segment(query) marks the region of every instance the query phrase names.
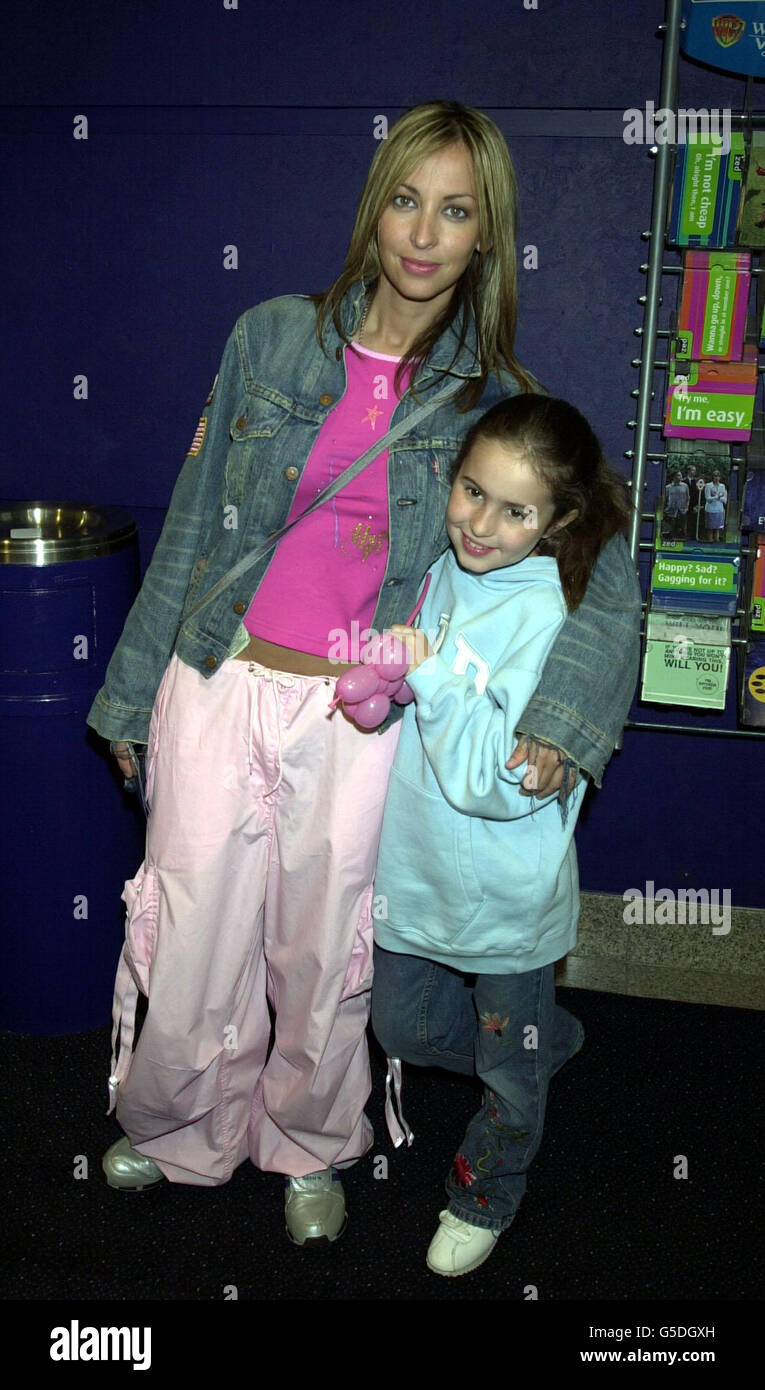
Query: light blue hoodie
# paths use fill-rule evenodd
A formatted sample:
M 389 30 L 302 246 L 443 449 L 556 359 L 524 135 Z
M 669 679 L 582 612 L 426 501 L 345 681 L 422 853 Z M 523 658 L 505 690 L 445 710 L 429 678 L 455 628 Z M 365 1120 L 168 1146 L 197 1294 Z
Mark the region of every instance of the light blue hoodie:
M 578 876 L 573 832 L 584 791 L 582 780 L 571 794 L 565 827 L 555 796 L 536 802 L 518 791 L 527 765 L 509 773 L 504 764 L 516 743 L 516 724 L 537 686 L 547 656 L 567 613 L 554 557 L 531 555 L 518 564 L 479 575 L 462 570 L 450 549 L 431 567 L 432 581 L 419 621 L 439 650 L 407 678 L 416 700 L 406 709 L 386 803 L 376 882 L 375 940 L 385 949 L 422 956 L 467 972 L 506 974 L 535 970 L 559 958 L 575 945 L 578 914 Z

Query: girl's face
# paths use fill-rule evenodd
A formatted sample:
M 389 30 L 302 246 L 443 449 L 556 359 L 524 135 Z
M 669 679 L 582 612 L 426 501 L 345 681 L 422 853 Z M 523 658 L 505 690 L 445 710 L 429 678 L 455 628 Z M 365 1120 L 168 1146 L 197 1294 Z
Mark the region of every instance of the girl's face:
M 446 147 L 429 157 L 397 187 L 378 224 L 379 255 L 383 280 L 398 297 L 432 306 L 434 315 L 445 307 L 479 243 L 478 205 L 471 157 L 465 147 L 458 143 Z
M 446 528 L 457 559 L 463 569 L 479 574 L 516 564 L 530 554 L 541 539 L 568 523 L 577 513 L 573 512 L 553 524 L 554 506 L 553 500 L 522 454 L 514 447 L 479 437 L 468 454 L 452 487 L 446 513 Z

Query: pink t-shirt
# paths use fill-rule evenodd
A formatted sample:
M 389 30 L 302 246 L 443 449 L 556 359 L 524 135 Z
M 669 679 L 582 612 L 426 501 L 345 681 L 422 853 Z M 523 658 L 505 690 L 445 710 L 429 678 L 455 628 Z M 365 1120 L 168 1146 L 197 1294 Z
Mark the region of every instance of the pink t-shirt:
M 359 622 L 359 632 L 371 626 L 387 562 L 388 536 L 387 449 L 347 487 L 300 524 L 278 544 L 266 574 L 243 620 L 250 633 L 270 642 L 327 658 L 338 653 L 338 633 L 351 634 L 351 622 Z M 393 385 L 399 359 L 356 347 L 355 351 L 346 347 L 347 391 L 323 423 L 305 467 L 287 520 L 299 516 L 323 488 L 388 431 L 398 398 Z M 402 386 L 407 389 L 409 371 Z

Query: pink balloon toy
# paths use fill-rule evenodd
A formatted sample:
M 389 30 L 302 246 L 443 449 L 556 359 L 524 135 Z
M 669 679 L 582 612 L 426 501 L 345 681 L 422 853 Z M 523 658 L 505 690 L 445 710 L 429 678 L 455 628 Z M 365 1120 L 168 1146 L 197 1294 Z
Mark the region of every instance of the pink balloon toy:
M 345 713 L 362 729 L 369 730 L 377 728 L 389 714 L 392 700 L 401 705 L 409 704 L 414 696 L 404 678 L 409 667 L 409 660 L 400 658 L 401 642 L 393 633 L 385 632 L 376 637 L 367 646 L 361 663 L 338 678 L 336 686 L 336 697 L 331 706 L 334 710 L 339 704 Z M 431 576 L 427 574 L 419 599 L 405 625 L 411 626 L 421 609 L 429 588 Z

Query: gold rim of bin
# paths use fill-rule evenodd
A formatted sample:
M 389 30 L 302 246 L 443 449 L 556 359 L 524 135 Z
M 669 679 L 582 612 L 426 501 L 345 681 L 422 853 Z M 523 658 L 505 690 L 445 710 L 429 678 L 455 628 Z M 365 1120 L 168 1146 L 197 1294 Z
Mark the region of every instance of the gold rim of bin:
M 46 501 L 0 501 L 0 564 L 45 565 L 112 554 L 133 543 L 137 534 L 134 518 L 125 508 L 118 506 Z

